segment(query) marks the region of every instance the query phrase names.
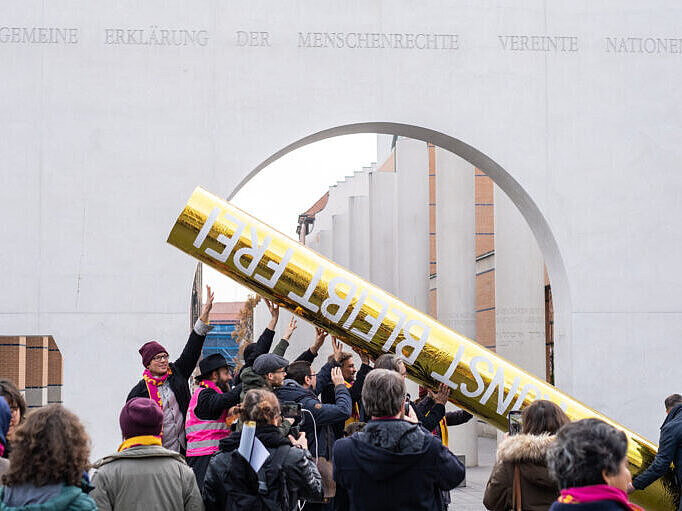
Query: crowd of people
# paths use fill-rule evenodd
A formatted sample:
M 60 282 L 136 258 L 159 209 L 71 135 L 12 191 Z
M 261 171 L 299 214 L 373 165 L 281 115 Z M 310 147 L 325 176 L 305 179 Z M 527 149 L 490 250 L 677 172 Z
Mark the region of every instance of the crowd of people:
M 281 340 L 272 348 L 280 307 L 266 300 L 271 319 L 258 341 L 245 346 L 239 369 L 218 353 L 200 359 L 214 296 L 209 287 L 207 301 L 180 356 L 172 363 L 165 347 L 153 340 L 140 347 L 142 379 L 131 389 L 119 415 L 122 442 L 114 453 L 90 464 L 89 438 L 78 417 L 60 405 L 50 405 L 27 412 L 23 396 L 11 381 L 0 379 L 0 511 L 173 510 L 308 510 L 348 511 L 407 510 L 446 511 L 451 502 L 449 492 L 465 479 L 465 467 L 448 448 L 448 428 L 469 421 L 474 416 L 463 410 L 445 412 L 450 389 L 444 385 L 432 390 L 420 388 L 419 400 L 412 402 L 406 391 L 406 368 L 400 357 L 386 353 L 372 362 L 366 353 L 355 351 L 362 365 L 356 369 L 353 354 L 331 335 L 332 355 L 315 371 L 315 359 L 329 335 L 319 327 L 311 346 L 291 361 L 285 357 L 297 320 L 291 319 Z M 667 418 L 661 429 L 660 450 L 648 469 L 632 480 L 628 467 L 626 434 L 597 419 L 572 422 L 555 403 L 539 399 L 523 410 L 521 434 L 508 435 L 498 446 L 498 455 L 485 490 L 483 505 L 491 511 L 575 511 L 641 509 L 628 500 L 628 493 L 644 488 L 670 471 L 673 462 L 677 486 L 682 476 L 682 396 L 675 394 L 665 400 Z

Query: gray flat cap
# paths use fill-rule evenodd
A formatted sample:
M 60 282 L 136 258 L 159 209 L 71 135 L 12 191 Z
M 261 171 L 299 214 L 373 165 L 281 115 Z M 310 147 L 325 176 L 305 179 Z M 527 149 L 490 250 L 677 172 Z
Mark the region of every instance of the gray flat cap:
M 270 353 L 260 355 L 256 358 L 253 364 L 253 369 L 257 374 L 262 375 L 276 371 L 279 369 L 287 367 L 290 363 L 285 359 L 278 355 Z

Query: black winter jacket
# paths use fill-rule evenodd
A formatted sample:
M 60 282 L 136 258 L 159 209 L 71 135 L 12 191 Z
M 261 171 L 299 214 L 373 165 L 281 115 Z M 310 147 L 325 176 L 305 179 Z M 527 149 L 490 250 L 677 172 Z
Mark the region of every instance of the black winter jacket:
M 334 449 L 334 472 L 337 485 L 347 491 L 351 510 L 358 511 L 390 510 L 395 511 L 440 511 L 442 504 L 442 491 L 447 491 L 457 486 L 464 478 L 465 470 L 461 462 L 430 433 L 419 425 L 396 419 L 369 421 L 363 431 L 336 442 Z
M 169 364 L 172 373 L 168 378 L 168 384 L 175 395 L 176 400 L 183 415 L 185 418 L 191 395 L 188 381 L 198 362 L 206 335 L 199 335 L 193 328 L 188 340 L 179 358 L 174 362 Z M 142 379 L 134 386 L 128 395 L 126 401 L 138 397 L 150 398 L 146 382 Z
M 289 501 L 295 507 L 298 499 L 320 499 L 322 495 L 322 484 L 321 477 L 308 451 L 294 447 L 289 450 L 282 467 L 286 475 L 287 487 L 289 491 Z M 230 469 L 231 453 L 239 447 L 242 432 L 235 432 L 220 441 L 220 449 L 211 460 L 204 481 L 203 496 L 206 511 L 224 511 L 226 507 L 226 497 L 225 478 Z M 256 436 L 270 452 L 282 445 L 291 445 L 288 439 L 281 434 L 276 426 L 270 425 L 258 425 L 256 429 Z
M 306 434 L 309 450 L 313 457 L 320 456 L 329 459 L 335 437 L 331 426 L 349 418 L 351 414 L 351 398 L 348 389 L 343 385 L 335 386 L 335 404 L 322 404 L 311 389 L 304 388 L 294 380 L 287 379 L 282 386 L 275 391 L 280 402 L 295 402 L 301 404 L 302 409 L 309 411 L 312 415 L 316 429 L 309 414 L 303 412 L 303 423 L 300 429 Z M 317 445 L 315 441 L 317 436 Z
M 633 481 L 633 486 L 639 490 L 643 489 L 665 474 L 670 468 L 670 464 L 673 463 L 675 467 L 675 475 L 678 486 L 682 486 L 682 404 L 672 408 L 668 414 L 661 428 L 658 452 L 650 466 L 643 472 L 635 477 Z
M 211 388 L 206 388 L 199 393 L 196 406 L 194 412 L 197 417 L 202 420 L 214 420 L 220 417 L 223 412 L 240 403 L 241 383 L 228 391 L 221 394 Z

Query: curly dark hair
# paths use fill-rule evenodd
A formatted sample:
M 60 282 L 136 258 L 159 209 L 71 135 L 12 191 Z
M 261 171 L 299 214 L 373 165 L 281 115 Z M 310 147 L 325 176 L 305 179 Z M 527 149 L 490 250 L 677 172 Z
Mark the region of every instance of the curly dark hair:
M 9 470 L 3 477 L 3 484 L 13 486 L 28 483 L 37 486 L 60 483 L 79 486 L 84 472 L 89 469 L 90 440 L 77 416 L 60 405 L 52 404 L 29 412 L 25 421 L 16 431 L 9 459 L 11 464 Z
M 612 476 L 619 472 L 621 464 L 627 453 L 627 437 L 623 432 L 598 419 L 584 419 L 564 426 L 558 432 L 556 440 L 548 450 L 547 459 L 550 474 L 557 483 L 560 489 L 605 484 L 602 472 Z

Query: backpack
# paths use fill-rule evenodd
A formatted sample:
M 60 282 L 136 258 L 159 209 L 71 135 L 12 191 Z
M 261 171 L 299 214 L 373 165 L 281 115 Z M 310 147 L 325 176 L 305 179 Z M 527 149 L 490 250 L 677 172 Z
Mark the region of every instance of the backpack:
M 290 511 L 292 507 L 287 486 L 286 476 L 282 468 L 286 457 L 292 447 L 288 445 L 282 445 L 270 451 L 270 455 L 257 473 L 236 449 L 230 455 L 229 471 L 225 475 L 223 482 L 226 498 L 226 504 L 225 511 Z

